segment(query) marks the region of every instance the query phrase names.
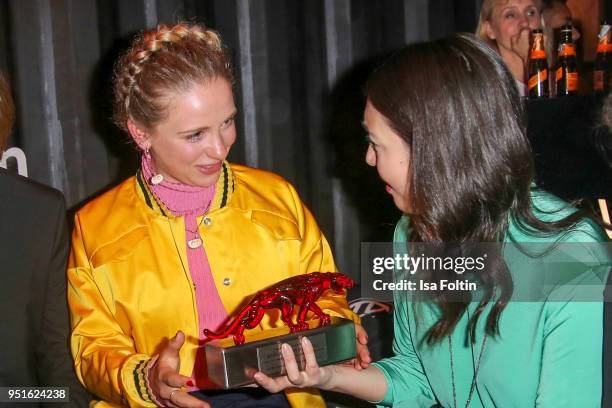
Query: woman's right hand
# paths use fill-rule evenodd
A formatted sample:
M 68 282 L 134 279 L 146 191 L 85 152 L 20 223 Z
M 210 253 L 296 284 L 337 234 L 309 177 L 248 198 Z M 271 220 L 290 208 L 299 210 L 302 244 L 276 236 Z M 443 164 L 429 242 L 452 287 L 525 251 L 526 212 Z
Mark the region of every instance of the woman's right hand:
M 271 378 L 260 372 L 256 373 L 254 377 L 255 381 L 261 386 L 272 393 L 277 393 L 289 387 L 296 387 L 300 388 L 315 387 L 325 389 L 331 388 L 332 379 L 334 375 L 333 366 L 319 367 L 315 355 L 312 344 L 307 337 L 302 337 L 302 347 L 305 359 L 305 366 L 303 371 L 299 371 L 296 359 L 292 349 L 288 344 L 283 344 L 281 348 L 283 358 L 286 371 L 286 376 L 275 378 Z
M 149 370 L 147 374 L 147 378 L 148 384 L 155 397 L 163 406 L 174 407 L 199 408 L 210 408 L 209 404 L 188 394 L 185 389 L 191 382 L 190 378 L 179 374 L 180 362 L 179 352 L 185 340 L 184 334 L 179 330 L 176 334 L 161 351 L 157 360 Z
M 511 44 L 513 52 L 522 60 L 524 65 L 527 66 L 528 59 L 529 57 L 531 29 L 530 31 L 529 25 L 521 28 L 517 34 L 511 38 Z

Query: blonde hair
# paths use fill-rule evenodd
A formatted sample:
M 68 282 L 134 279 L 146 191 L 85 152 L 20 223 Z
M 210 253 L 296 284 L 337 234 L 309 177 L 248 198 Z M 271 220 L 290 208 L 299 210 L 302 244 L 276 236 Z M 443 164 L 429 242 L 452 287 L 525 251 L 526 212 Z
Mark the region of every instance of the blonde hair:
M 4 151 L 15 120 L 15 108 L 10 87 L 4 75 L 0 71 L 0 155 Z
M 484 0 L 480 12 L 477 27 L 475 32 L 476 36 L 491 46 L 497 49 L 496 42 L 488 37 L 484 24 L 486 22 L 490 22 L 491 20 L 493 9 L 496 4 L 503 0 Z
M 488 44 L 495 49 L 498 49 L 496 41 L 489 38 L 486 32 L 484 23 L 487 22 L 491 23 L 492 13 L 495 6 L 503 2 L 506 3 L 510 0 L 484 0 L 480 12 L 477 27 L 475 32 L 476 36 Z M 540 12 L 542 8 L 542 4 L 541 0 L 533 0 L 537 7 Z
M 144 32 L 135 38 L 127 52 L 121 56 L 115 66 L 114 87 L 115 102 L 113 120 L 121 128 L 127 132 L 127 120 L 131 119 L 146 127 L 153 127 L 165 118 L 168 94 L 183 92 L 196 83 L 206 82 L 221 76 L 232 84 L 234 80 L 230 63 L 218 33 L 199 25 L 182 22 L 173 26 L 160 25 L 154 30 Z

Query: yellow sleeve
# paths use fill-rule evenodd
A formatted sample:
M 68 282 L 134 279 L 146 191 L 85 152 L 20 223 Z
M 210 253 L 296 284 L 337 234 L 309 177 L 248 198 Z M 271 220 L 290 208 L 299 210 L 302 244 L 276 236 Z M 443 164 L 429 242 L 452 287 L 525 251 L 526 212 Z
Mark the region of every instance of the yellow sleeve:
M 299 270 L 301 274 L 315 272 L 337 272 L 331 249 L 326 239 L 308 208 L 304 205 L 294 187 L 289 184 L 289 188 L 295 205 L 296 218 L 298 222 L 300 235 L 302 239 Z M 345 296 L 329 292 L 321 297 L 315 302 L 323 311 L 331 315 L 346 318 L 352 320 L 356 323 L 360 323 L 360 317 L 350 310 Z M 284 391 L 292 407 L 303 407 L 324 408 L 326 405 L 317 389 L 294 389 L 290 388 Z
M 326 239 L 313 216 L 300 199 L 293 186 L 289 185 L 292 194 L 296 209 L 296 213 L 299 224 L 299 230 L 302 240 L 300 259 L 300 273 L 323 272 L 337 272 L 331 249 Z M 332 293 L 330 291 L 324 295 L 315 303 L 328 314 L 353 320 L 356 324 L 361 322 L 359 316 L 352 312 L 349 307 L 345 296 Z
M 145 368 L 151 357 L 143 354 L 136 353 L 132 338 L 125 334 L 115 319 L 95 280 L 92 267 L 84 244 L 81 224 L 78 214 L 75 219 L 75 228 L 73 232 L 71 253 L 69 258 L 67 275 L 68 281 L 67 293 L 71 319 L 71 330 L 70 345 L 77 375 L 86 388 L 103 400 L 133 407 L 156 407 L 147 390 L 144 376 Z

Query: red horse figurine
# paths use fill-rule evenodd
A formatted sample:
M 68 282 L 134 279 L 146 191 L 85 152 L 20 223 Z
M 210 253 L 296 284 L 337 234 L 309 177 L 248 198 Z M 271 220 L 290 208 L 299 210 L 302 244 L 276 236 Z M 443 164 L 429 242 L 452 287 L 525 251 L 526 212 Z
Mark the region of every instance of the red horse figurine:
M 309 325 L 305 321 L 308 311 L 313 311 L 320 320 L 319 327 L 329 324 L 331 320 L 329 315 L 323 312 L 314 302 L 327 290 L 332 290 L 341 295 L 344 290 L 353 287 L 354 281 L 346 275 L 339 273 L 328 273 L 314 272 L 292 277 L 279 282 L 267 289 L 258 292 L 242 310 L 235 319 L 230 322 L 223 331 L 215 333 L 205 328 L 204 335 L 211 339 L 221 339 L 233 334 L 234 344 L 243 344 L 245 339 L 243 333 L 245 329 L 252 329 L 258 325 L 264 316 L 266 309 L 278 308 L 281 312 L 281 319 L 289 326 L 291 333 L 308 329 Z M 291 317 L 295 305 L 300 305 L 296 325 L 292 322 Z

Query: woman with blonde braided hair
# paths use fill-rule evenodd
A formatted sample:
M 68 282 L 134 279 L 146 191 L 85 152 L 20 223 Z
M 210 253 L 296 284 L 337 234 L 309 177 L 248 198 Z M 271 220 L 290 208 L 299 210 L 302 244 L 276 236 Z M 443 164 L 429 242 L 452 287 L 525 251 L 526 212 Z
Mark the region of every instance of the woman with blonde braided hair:
M 115 66 L 115 123 L 129 134 L 143 155 L 137 174 L 84 206 L 77 214 L 68 271 L 68 295 L 72 324 L 71 347 L 78 377 L 88 389 L 102 400 L 99 406 L 112 406 L 239 407 L 326 406 L 316 391 L 295 390 L 273 395 L 259 388 L 217 391 L 207 376 L 202 344 L 204 328 L 216 330 L 254 293 L 285 278 L 309 272 L 336 270 L 328 243 L 292 185 L 274 174 L 225 161 L 236 136 L 232 70 L 218 34 L 201 26 L 182 23 L 171 27 L 162 26 L 138 36 Z M 357 320 L 341 295 L 323 296 L 317 304 L 328 313 Z M 370 360 L 365 332 L 358 326 L 359 359 L 353 364 L 365 368 Z M 278 316 L 271 313 L 262 320 L 259 330 L 283 325 Z

